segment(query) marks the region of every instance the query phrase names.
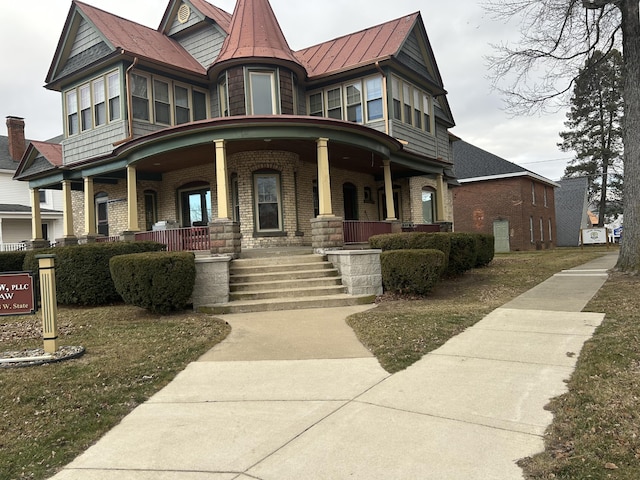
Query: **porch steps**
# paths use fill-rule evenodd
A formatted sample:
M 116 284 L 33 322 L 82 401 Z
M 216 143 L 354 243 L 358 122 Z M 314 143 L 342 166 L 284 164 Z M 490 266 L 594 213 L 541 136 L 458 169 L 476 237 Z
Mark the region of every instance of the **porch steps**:
M 271 254 L 267 257 L 240 258 L 233 261 L 230 266 L 230 286 L 229 303 L 202 307 L 200 310 L 215 314 L 238 313 L 346 306 L 373 303 L 375 296 L 368 295 L 356 296 L 347 294 L 337 270 L 321 255 L 290 251 L 288 255 Z

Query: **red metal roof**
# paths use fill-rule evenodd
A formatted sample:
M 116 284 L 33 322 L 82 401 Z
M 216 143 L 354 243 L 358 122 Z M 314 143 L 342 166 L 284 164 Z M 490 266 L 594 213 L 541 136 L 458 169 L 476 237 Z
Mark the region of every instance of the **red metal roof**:
M 31 145 L 53 166 L 62 166 L 63 163 L 62 158 L 62 145 L 46 142 L 34 141 L 30 141 Z
M 221 52 L 214 64 L 232 60 L 250 58 L 265 58 L 282 60 L 300 65 L 300 62 L 293 53 L 286 40 L 268 0 L 238 0 L 233 15 L 229 35 L 225 40 Z
M 376 26 L 301 50 L 294 53 L 306 68 L 310 78 L 356 67 L 362 64 L 371 64 L 376 61 L 396 55 L 400 50 L 404 42 L 414 26 L 419 16 L 419 12 Z
M 124 50 L 128 53 L 137 56 L 154 60 L 184 70 L 198 74 L 205 75 L 206 71 L 179 43 L 157 31 L 75 0 L 72 1 L 100 31 L 115 48 Z
M 227 34 L 228 32 L 229 34 L 232 16 L 227 12 L 215 6 L 204 0 L 190 0 L 192 6 L 209 18 L 214 20 Z

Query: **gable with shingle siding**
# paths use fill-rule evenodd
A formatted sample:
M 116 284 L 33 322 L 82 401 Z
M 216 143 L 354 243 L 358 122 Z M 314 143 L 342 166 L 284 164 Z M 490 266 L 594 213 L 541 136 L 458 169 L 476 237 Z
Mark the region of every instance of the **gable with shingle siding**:
M 434 79 L 431 73 L 431 67 L 427 62 L 423 53 L 423 49 L 420 45 L 420 41 L 415 28 L 408 37 L 397 57 L 399 61 L 414 71 L 420 74 L 436 84 L 436 79 Z
M 186 33 L 175 38 L 186 51 L 192 56 L 204 67 L 208 67 L 213 63 L 220 53 L 226 35 L 215 25 L 205 25 L 207 26 Z

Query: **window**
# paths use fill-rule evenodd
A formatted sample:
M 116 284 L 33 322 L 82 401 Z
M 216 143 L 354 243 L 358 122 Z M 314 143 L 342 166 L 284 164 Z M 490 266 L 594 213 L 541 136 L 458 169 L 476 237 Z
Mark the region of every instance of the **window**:
M 405 123 L 412 124 L 412 117 L 411 94 L 411 88 L 408 84 L 404 83 L 403 86 L 403 120 Z
M 211 197 L 211 192 L 207 183 L 203 182 L 195 182 L 185 186 L 179 193 L 182 220 L 182 227 L 206 226 L 212 218 Z
M 544 242 L 544 234 L 543 219 L 541 216 L 539 221 L 540 233 L 540 238 L 541 242 Z
M 120 119 L 120 88 L 119 72 L 115 72 L 107 76 L 108 90 L 109 121 L 112 121 Z
M 431 100 L 429 95 L 423 93 L 423 108 L 424 124 L 424 128 L 427 132 L 431 132 Z
M 90 86 L 91 85 L 87 84 L 83 85 L 79 88 L 80 100 L 80 108 L 81 130 L 84 131 L 92 129 L 91 99 Z
M 109 199 L 107 193 L 101 192 L 95 195 L 95 209 L 96 213 L 97 233 L 100 235 L 109 236 L 108 206 Z
M 393 118 L 396 120 L 402 121 L 401 98 L 401 91 L 400 82 L 398 78 L 392 77 L 392 87 L 393 93 L 392 91 L 393 103 Z
M 550 217 L 548 220 L 548 238 L 551 243 L 553 237 L 552 236 L 552 221 Z
M 432 188 L 428 187 L 423 187 L 422 192 L 422 204 L 423 222 L 426 224 L 431 224 L 435 223 L 436 219 L 436 199 L 435 192 Z
M 103 77 L 93 81 L 92 84 L 93 97 L 94 109 L 94 126 L 97 127 L 106 124 L 106 113 L 105 90 L 105 82 Z
M 239 192 L 238 175 L 234 173 L 231 177 L 231 188 L 232 210 L 232 220 L 235 222 L 240 222 L 240 209 Z
M 543 196 L 544 207 L 548 207 L 547 189 L 546 185 L 545 187 L 544 185 Z
M 350 183 L 344 183 L 343 186 L 343 194 L 344 216 L 344 220 L 358 220 L 359 216 L 358 213 L 358 201 L 357 188 L 354 184 Z
M 531 215 L 529 224 L 530 230 L 530 242 L 533 244 L 535 242 L 534 235 L 534 224 L 533 215 L 532 217 Z
M 67 120 L 67 130 L 68 136 L 74 135 L 79 132 L 78 115 L 77 94 L 75 90 L 66 93 Z
M 531 184 L 531 188 L 532 204 L 535 205 L 536 203 L 535 183 L 535 182 L 532 181 Z
M 272 72 L 249 72 L 250 88 L 251 110 L 253 115 L 269 115 L 276 114 L 275 91 L 275 74 Z
M 158 219 L 157 212 L 157 193 L 152 190 L 144 190 L 144 197 L 145 221 L 146 231 L 150 231 L 153 229 L 153 225 L 157 223 Z
M 40 190 L 38 191 L 39 197 L 39 203 L 45 203 L 47 202 L 46 195 L 46 191 L 44 190 Z
M 356 84 L 347 85 L 346 88 L 347 116 L 347 120 L 356 123 L 362 123 L 363 118 L 362 115 L 362 106 L 361 83 L 354 83 Z
M 420 91 L 416 89 L 413 89 L 413 100 L 414 114 L 413 125 L 417 128 L 422 128 L 422 123 L 421 98 L 422 96 Z
M 189 102 L 189 90 L 184 87 L 176 85 L 174 90 L 175 98 L 175 124 L 177 125 L 190 122 L 190 111 L 191 113 Z
M 280 177 L 278 173 L 256 173 L 254 177 L 255 207 L 256 230 L 259 232 L 273 232 L 282 230 L 281 215 L 280 182 Z
M 227 83 L 226 77 L 223 77 L 218 86 L 219 101 L 220 107 L 220 114 L 223 118 L 229 116 L 228 92 Z
M 366 94 L 367 116 L 367 121 L 371 121 L 378 120 L 383 118 L 382 82 L 381 77 L 366 79 Z
M 168 125 L 171 125 L 171 108 L 169 94 L 169 87 L 168 83 L 157 80 L 154 80 L 154 99 L 155 121 L 157 123 Z
M 312 116 L 322 117 L 324 115 L 323 108 L 323 96 L 322 91 L 314 94 L 310 95 L 309 100 L 309 115 Z
M 131 87 L 133 117 L 134 119 L 150 121 L 149 110 L 149 106 L 148 83 L 147 78 L 143 76 L 135 74 L 131 74 L 132 88 Z
M 327 117 L 335 119 L 342 120 L 342 107 L 341 88 L 335 88 L 327 92 Z
M 318 217 L 320 212 L 319 207 L 319 193 L 318 184 L 317 180 L 313 180 L 312 185 L 313 206 L 314 210 L 314 217 Z
M 193 118 L 194 121 L 204 120 L 208 117 L 207 112 L 207 100 L 206 93 L 193 89 L 192 92 Z

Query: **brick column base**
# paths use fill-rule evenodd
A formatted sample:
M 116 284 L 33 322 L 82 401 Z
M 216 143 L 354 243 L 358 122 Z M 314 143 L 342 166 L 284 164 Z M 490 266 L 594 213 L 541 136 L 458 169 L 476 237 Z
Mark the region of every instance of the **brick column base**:
M 68 246 L 76 245 L 80 244 L 78 238 L 74 236 L 69 236 L 71 237 L 64 237 L 56 239 L 56 245 L 59 246 Z
M 217 255 L 230 255 L 237 259 L 241 251 L 241 239 L 240 224 L 227 219 L 218 219 L 209 224 L 211 247 L 211 253 Z
M 39 249 L 48 248 L 50 247 L 50 242 L 47 240 L 41 239 L 37 239 L 35 240 L 31 240 L 26 242 L 25 241 L 27 250 L 35 250 Z
M 332 216 L 330 217 L 320 217 L 311 219 L 312 233 L 312 246 L 314 249 L 341 248 L 344 246 L 344 242 L 343 219 L 340 217 Z

